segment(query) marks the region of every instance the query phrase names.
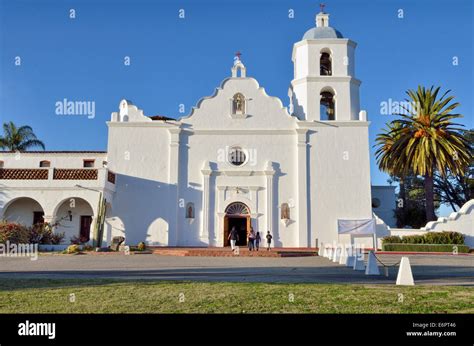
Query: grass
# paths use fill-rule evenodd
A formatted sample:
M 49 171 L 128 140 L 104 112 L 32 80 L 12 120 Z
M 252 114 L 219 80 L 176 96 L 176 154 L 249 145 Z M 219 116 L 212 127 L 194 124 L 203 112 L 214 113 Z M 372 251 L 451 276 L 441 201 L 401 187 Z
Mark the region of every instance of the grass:
M 46 279 L 7 279 L 0 282 L 0 313 L 474 313 L 474 289 L 469 287 L 458 287 L 426 286 L 404 287 L 392 285 L 301 284 L 233 283 L 213 283 L 181 282 L 108 280 L 102 279 L 80 280 L 64 279 L 60 280 Z M 70 302 L 70 294 L 75 294 L 75 302 Z

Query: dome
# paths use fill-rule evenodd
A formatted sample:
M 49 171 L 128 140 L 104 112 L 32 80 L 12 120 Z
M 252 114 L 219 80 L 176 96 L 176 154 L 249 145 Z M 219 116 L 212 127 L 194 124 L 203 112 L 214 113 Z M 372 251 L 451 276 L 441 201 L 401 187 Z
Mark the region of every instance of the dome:
M 310 29 L 304 34 L 303 39 L 304 40 L 321 39 L 332 39 L 343 38 L 343 35 L 338 31 L 331 27 L 326 26 L 328 27 L 315 27 Z

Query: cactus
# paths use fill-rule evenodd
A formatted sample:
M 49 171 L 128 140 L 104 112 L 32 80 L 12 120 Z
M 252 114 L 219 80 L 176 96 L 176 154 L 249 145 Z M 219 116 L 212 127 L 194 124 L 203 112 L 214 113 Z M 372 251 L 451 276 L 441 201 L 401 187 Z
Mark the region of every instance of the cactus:
M 104 226 L 106 210 L 106 199 L 102 197 L 104 196 L 100 193 L 97 211 L 97 217 L 96 217 L 94 229 L 93 244 L 94 247 L 100 247 L 102 244 L 102 242 Z

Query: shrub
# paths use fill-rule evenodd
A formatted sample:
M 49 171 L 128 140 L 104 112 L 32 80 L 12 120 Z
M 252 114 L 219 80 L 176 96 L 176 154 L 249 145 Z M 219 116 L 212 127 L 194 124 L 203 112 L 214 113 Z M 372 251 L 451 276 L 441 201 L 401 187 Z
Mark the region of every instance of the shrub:
M 79 253 L 80 251 L 80 246 L 76 244 L 75 244 L 68 246 L 66 250 L 65 249 L 65 253 L 70 254 Z
M 400 236 L 386 236 L 388 237 L 384 237 L 382 240 L 383 243 L 402 243 L 402 240 Z
M 54 226 L 48 223 L 39 223 L 32 226 L 30 230 L 29 242 L 35 244 L 35 243 L 42 244 L 50 244 L 57 245 L 61 243 L 65 236 L 63 232 L 61 233 L 54 233 L 53 228 Z
M 391 251 L 414 252 L 442 252 L 453 253 L 456 248 L 458 253 L 469 253 L 469 246 L 465 245 L 449 244 L 403 244 L 399 243 L 397 244 L 393 244 L 387 243 L 382 246 L 383 251 Z
M 464 245 L 464 235 L 458 232 L 452 232 L 444 231 L 442 232 L 429 232 L 423 235 L 414 235 L 401 237 L 397 236 L 392 236 L 386 237 L 382 239 L 383 244 L 445 244 L 450 245 L 454 244 L 459 245 Z
M 17 244 L 21 243 L 23 244 L 28 243 L 29 239 L 29 233 L 28 229 L 24 226 L 18 223 L 15 223 L 3 221 L 0 224 L 0 243 L 4 243 L 8 242 Z
M 142 251 L 146 250 L 146 244 L 144 242 L 140 242 L 138 245 L 137 249 L 139 250 L 137 251 Z
M 71 244 L 73 244 L 80 245 L 88 242 L 89 240 L 88 238 L 83 236 L 77 237 L 78 236 L 73 236 L 70 240 Z
M 62 242 L 65 237 L 65 233 L 63 232 L 59 233 L 53 233 L 51 237 L 51 243 L 54 245 L 58 245 Z
M 92 251 L 94 250 L 93 246 L 89 245 L 84 245 L 83 247 L 83 251 Z

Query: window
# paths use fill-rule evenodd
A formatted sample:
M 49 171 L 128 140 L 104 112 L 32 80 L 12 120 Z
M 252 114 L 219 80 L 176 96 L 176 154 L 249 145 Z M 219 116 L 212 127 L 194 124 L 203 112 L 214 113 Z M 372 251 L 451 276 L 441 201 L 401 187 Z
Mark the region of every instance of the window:
M 329 91 L 323 91 L 320 95 L 320 119 L 323 120 L 335 120 L 335 98 L 333 93 Z
M 237 166 L 241 166 L 245 164 L 247 159 L 247 156 L 245 152 L 242 148 L 238 147 L 231 147 L 229 151 L 228 156 L 228 160 L 232 165 Z
M 235 114 L 245 114 L 245 103 L 246 101 L 244 95 L 240 94 L 242 93 L 238 93 L 234 95 L 232 101 L 232 113 Z
M 84 160 L 83 163 L 83 167 L 86 168 L 90 168 L 94 167 L 94 164 L 95 160 Z
M 189 219 L 194 219 L 195 217 L 194 208 L 194 204 L 192 202 L 188 202 L 186 206 L 186 218 Z
M 40 161 L 39 166 L 41 168 L 49 168 L 51 165 L 50 161 L 44 160 L 42 161 Z
M 331 76 L 332 74 L 332 61 L 330 53 L 326 52 L 322 52 L 324 53 L 321 53 L 320 62 L 320 75 L 323 76 Z
M 372 198 L 372 208 L 376 208 L 380 207 L 381 203 L 380 199 L 376 198 Z
M 288 203 L 282 203 L 281 208 L 281 219 L 284 220 L 289 220 L 290 218 L 290 209 Z
M 44 223 L 44 212 L 42 211 L 35 211 L 37 212 L 33 212 L 33 225 L 40 224 Z
M 4 166 L 4 161 L 0 161 L 0 168 L 3 168 Z

